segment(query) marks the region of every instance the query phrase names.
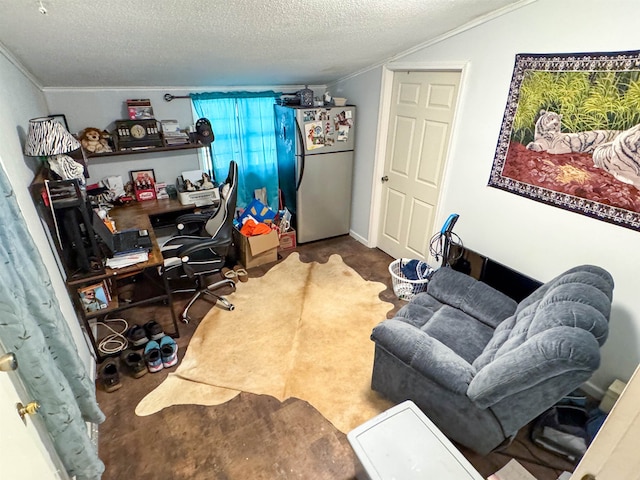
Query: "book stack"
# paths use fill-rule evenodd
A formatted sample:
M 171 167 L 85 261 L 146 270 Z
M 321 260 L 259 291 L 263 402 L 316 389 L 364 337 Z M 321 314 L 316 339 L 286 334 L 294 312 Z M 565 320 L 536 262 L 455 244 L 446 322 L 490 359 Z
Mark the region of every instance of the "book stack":
M 189 135 L 185 132 L 180 130 L 177 120 L 162 120 L 161 122 L 162 130 L 165 146 L 171 146 L 182 145 L 190 143 L 189 139 Z
M 136 252 L 125 254 L 115 256 L 106 260 L 106 266 L 110 268 L 115 269 L 123 268 L 139 263 L 148 261 L 149 255 L 148 251 L 139 251 L 141 252 Z

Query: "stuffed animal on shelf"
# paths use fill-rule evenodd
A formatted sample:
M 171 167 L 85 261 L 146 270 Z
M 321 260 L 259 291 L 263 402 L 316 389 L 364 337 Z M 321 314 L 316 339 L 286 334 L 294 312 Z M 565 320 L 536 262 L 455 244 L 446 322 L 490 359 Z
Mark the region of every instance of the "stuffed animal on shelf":
M 91 153 L 99 153 L 112 152 L 112 150 L 107 139 L 109 135 L 108 132 L 92 127 L 88 127 L 80 132 L 79 139 L 82 146 L 85 150 Z

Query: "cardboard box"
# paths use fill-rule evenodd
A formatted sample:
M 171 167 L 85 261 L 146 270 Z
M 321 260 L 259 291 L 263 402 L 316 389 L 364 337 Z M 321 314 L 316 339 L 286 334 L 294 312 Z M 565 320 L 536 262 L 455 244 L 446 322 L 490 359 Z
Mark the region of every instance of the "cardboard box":
M 278 233 L 274 230 L 267 234 L 248 237 L 241 234 L 235 227 L 233 234 L 237 252 L 238 260 L 243 264 L 245 268 L 250 268 L 277 261 L 277 254 L 279 243 Z
M 136 200 L 139 201 L 143 201 L 152 200 L 156 199 L 156 194 L 155 189 L 135 189 Z
M 281 234 L 279 242 L 279 248 L 282 250 L 292 249 L 296 247 L 296 234 L 295 230 L 291 229 L 290 230 Z
M 622 393 L 626 385 L 623 381 L 616 379 L 609 387 L 599 405 L 599 409 L 605 412 L 605 413 L 609 413 Z

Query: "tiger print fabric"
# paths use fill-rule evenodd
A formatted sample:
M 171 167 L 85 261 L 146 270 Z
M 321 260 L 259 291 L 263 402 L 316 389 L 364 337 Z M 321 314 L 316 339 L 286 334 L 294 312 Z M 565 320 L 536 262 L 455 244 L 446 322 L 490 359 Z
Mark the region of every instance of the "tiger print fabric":
M 594 150 L 592 155 L 595 166 L 599 167 L 611 174 L 617 179 L 622 182 L 633 185 L 637 188 L 640 188 L 640 124 L 620 133 L 612 142 L 597 146 Z
M 561 123 L 562 115 L 554 112 L 548 112 L 541 109 L 540 116 L 535 125 L 534 141 L 529 143 L 526 148 L 533 151 L 545 151 L 551 154 L 580 153 L 592 153 L 597 146 L 604 143 L 611 141 L 622 132 L 618 130 L 598 130 L 570 133 L 561 133 Z

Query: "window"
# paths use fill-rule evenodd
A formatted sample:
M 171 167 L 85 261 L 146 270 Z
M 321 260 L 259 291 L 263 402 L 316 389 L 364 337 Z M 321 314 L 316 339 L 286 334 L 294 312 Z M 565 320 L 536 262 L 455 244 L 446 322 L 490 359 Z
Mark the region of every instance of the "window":
M 266 187 L 268 204 L 276 211 L 278 207 L 278 183 L 273 100 L 281 94 L 274 92 L 236 92 L 191 94 L 195 111 L 199 118 L 207 118 L 211 123 L 215 139 L 211 146 L 212 160 L 212 170 L 217 181 L 223 181 L 227 174 L 229 162 L 234 159 L 238 164 L 238 206 L 244 207 L 249 204 L 254 197 L 254 190 Z

